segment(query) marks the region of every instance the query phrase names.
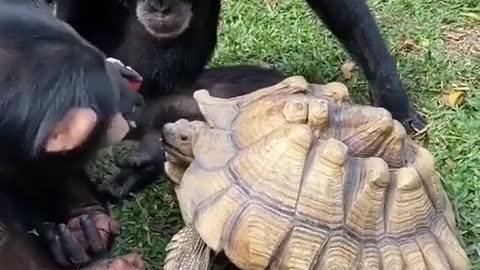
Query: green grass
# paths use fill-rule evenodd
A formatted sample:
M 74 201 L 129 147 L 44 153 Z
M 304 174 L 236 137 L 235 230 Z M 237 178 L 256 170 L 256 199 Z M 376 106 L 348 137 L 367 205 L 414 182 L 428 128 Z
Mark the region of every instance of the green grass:
M 438 170 L 441 174 L 444 185 L 457 212 L 458 234 L 476 269 L 480 269 L 480 71 L 480 57 L 474 54 L 459 54 L 447 49 L 442 40 L 442 33 L 460 28 L 469 29 L 480 29 L 480 21 L 473 16 L 462 15 L 467 13 L 480 15 L 480 3 L 476 0 L 371 0 L 370 5 L 381 27 L 392 53 L 397 57 L 399 69 L 410 94 L 419 110 L 425 113 L 431 124 L 428 148 L 435 156 Z M 302 0 L 225 0 L 223 9 L 220 39 L 213 65 L 222 65 L 238 63 L 263 64 L 273 65 L 292 75 L 301 74 L 312 82 L 325 82 L 337 80 L 340 76 L 340 66 L 349 58 L 339 44 L 317 19 Z M 121 253 L 133 250 L 143 254 L 152 269 L 161 269 L 164 253 L 163 249 L 173 233 L 179 228 L 181 221 L 171 186 L 164 181 L 115 209 L 115 214 L 125 226 L 125 230 L 116 247 L 116 252 Z M 467 86 L 466 103 L 456 111 L 439 104 L 439 99 L 454 84 Z M 358 102 L 365 102 L 367 85 L 361 75 L 349 84 L 353 95 Z M 409 53 L 400 49 L 407 39 L 417 45 L 417 50 Z

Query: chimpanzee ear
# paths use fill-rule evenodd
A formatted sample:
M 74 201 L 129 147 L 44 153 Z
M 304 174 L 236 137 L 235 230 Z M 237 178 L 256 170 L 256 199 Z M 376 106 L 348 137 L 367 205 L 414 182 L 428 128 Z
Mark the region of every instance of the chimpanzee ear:
M 87 139 L 96 126 L 97 120 L 97 115 L 91 108 L 73 108 L 65 114 L 62 120 L 60 120 L 52 130 L 47 138 L 44 148 L 47 153 L 53 153 L 64 152 L 76 149 L 76 148 L 81 146 Z

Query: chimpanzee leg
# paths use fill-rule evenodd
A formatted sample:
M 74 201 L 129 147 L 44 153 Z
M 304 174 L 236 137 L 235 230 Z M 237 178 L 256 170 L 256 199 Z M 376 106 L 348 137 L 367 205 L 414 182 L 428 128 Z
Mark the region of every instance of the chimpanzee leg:
M 330 30 L 341 42 L 362 68 L 370 84 L 372 103 L 377 106 L 383 107 L 390 111 L 393 117 L 401 122 L 408 128 L 412 128 L 417 132 L 424 129 L 426 125 L 426 121 L 412 109 L 408 98 L 399 76 L 394 59 L 389 53 L 375 20 L 370 12 L 365 0 L 306 0 L 310 6 L 323 21 Z

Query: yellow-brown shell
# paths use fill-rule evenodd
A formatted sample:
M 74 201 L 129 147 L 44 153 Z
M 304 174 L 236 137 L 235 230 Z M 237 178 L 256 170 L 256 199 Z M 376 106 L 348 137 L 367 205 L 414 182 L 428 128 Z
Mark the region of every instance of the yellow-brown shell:
M 454 234 L 455 228 L 454 214 L 434 168 L 434 160 L 430 152 L 408 138 L 403 127 L 385 109 L 351 104 L 346 86 L 338 83 L 323 85 L 308 84 L 302 77 L 291 77 L 277 85 L 231 99 L 212 98 L 206 90 L 196 91 L 195 97 L 209 126 L 198 130 L 193 145 L 194 160 L 186 170 L 176 190 L 185 221 L 193 223 L 204 241 L 215 251 L 224 251 L 230 260 L 241 269 L 437 269 L 470 269 L 470 263 Z

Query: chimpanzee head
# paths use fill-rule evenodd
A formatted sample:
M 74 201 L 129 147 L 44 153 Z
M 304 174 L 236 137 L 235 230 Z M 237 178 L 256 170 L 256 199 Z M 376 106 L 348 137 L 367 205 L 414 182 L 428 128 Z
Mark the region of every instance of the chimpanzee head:
M 82 38 L 68 25 L 52 16 L 51 12 L 34 12 L 32 3 L 25 0 L 19 0 L 14 4 L 0 3 L 3 12 L 0 27 L 0 150 L 0 162 L 7 162 L 12 165 L 39 166 L 44 165 L 53 166 L 72 165 L 81 166 L 83 159 L 92 156 L 104 143 L 112 143 L 121 139 L 129 123 L 128 118 L 143 101 L 137 90 L 142 80 L 141 76 L 130 68 L 117 61 L 109 61 L 101 51 Z
M 138 73 L 118 62 L 107 61 L 95 50 L 75 51 L 70 48 L 46 40 L 29 45 L 25 53 L 9 52 L 1 48 L 2 42 L 0 38 L 0 63 L 6 65 L 0 67 L 0 143 L 2 150 L 1 158 L 17 164 L 34 164 L 41 159 L 43 164 L 53 164 L 51 160 L 56 160 L 67 165 L 77 163 L 93 154 L 102 145 L 114 143 L 122 139 L 134 125 L 131 124 L 134 119 L 130 119 L 136 108 L 143 105 L 143 99 L 137 91 L 142 79 Z
M 105 64 L 107 73 L 111 80 L 113 88 L 117 90 L 119 100 L 116 106 L 116 112 L 108 124 L 108 128 L 105 137 L 105 144 L 113 144 L 122 140 L 132 129 L 136 128 L 136 123 L 144 103 L 143 97 L 138 92 L 143 80 L 143 78 L 134 70 L 117 59 L 113 58 L 107 58 Z M 59 129 L 59 133 L 66 132 L 72 132 L 75 136 L 67 136 L 69 140 L 78 140 L 76 144 L 79 146 L 83 143 L 78 139 L 82 134 L 93 133 L 95 124 L 97 126 L 97 112 L 88 108 L 74 108 L 69 111 L 63 120 L 68 119 L 66 125 L 70 124 L 70 127 L 62 130 L 62 123 L 56 124 Z M 55 138 L 49 137 L 45 147 L 46 152 L 70 151 L 74 148 L 75 142 L 66 143 L 60 139 L 61 134 Z M 113 97 L 117 97 L 116 93 Z M 68 145 L 71 145 L 71 150 Z
M 193 16 L 192 5 L 189 0 L 137 0 L 136 13 L 139 20 L 150 34 L 159 39 L 165 39 L 174 38 L 183 33 L 188 27 Z

